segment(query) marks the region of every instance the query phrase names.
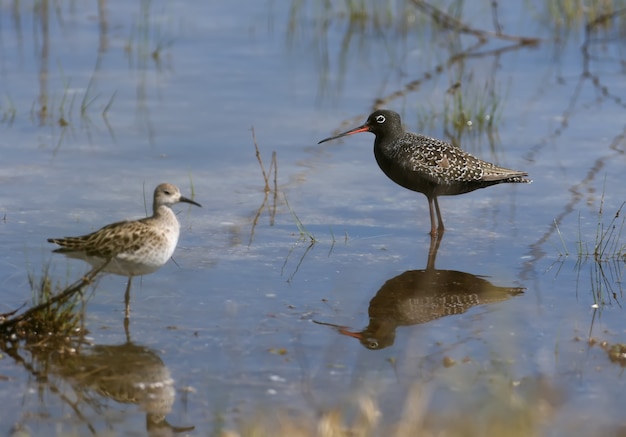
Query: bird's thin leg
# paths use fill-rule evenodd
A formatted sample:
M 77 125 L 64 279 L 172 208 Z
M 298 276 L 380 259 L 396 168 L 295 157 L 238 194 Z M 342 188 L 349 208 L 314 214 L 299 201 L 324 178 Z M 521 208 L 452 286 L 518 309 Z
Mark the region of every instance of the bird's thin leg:
M 132 276 L 130 276 L 129 275 L 128 282 L 125 293 L 125 319 L 127 320 L 129 319 L 130 311 L 130 292 L 132 281 Z
M 435 226 L 435 214 L 433 204 L 433 199 L 435 203 L 436 201 L 436 197 L 430 198 L 432 197 L 428 197 L 429 212 L 430 214 L 431 229 L 430 233 L 431 237 L 433 237 L 437 235 L 437 229 Z
M 443 233 L 439 233 L 436 235 L 431 235 L 431 240 L 428 255 L 427 270 L 435 270 L 435 262 L 437 254 L 443 235 Z
M 443 234 L 444 230 L 444 226 L 439 206 L 437 197 L 436 196 L 432 198 L 435 206 L 438 222 L 438 230 L 440 234 Z M 431 211 L 431 226 L 435 226 L 432 223 L 434 223 L 434 221 L 432 215 L 432 208 Z
M 125 318 L 123 324 L 127 342 L 130 343 L 131 339 L 129 329 L 129 318 Z

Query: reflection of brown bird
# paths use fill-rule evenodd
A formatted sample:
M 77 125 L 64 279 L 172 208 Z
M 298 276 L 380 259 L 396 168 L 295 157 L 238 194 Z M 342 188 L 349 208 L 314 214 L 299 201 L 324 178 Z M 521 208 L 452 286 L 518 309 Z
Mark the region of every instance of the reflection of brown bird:
M 175 427 L 169 424 L 164 416 L 171 411 L 175 398 L 175 386 L 169 370 L 155 351 L 145 347 L 128 342 L 120 345 L 99 345 L 83 350 L 80 354 L 67 356 L 57 362 L 53 372 L 68 380 L 76 391 L 85 395 L 81 397 L 87 404 L 91 393 L 125 404 L 130 403 L 138 405 L 146 414 L 146 425 L 149 435 L 167 435 L 191 430 L 195 427 Z M 96 401 L 97 406 L 103 402 Z
M 435 260 L 441 239 L 440 235 L 437 239 L 431 239 L 427 268 L 423 270 L 413 270 L 407 271 L 387 281 L 370 301 L 368 312 L 370 320 L 368 326 L 361 331 L 353 332 L 342 326 L 319 322 L 315 323 L 336 327 L 341 334 L 357 338 L 367 349 L 382 349 L 393 344 L 395 337 L 395 331 L 398 326 L 407 326 L 425 323 L 449 315 L 461 314 L 474 306 L 502 301 L 525 292 L 523 287 L 503 287 L 495 286 L 482 277 L 460 271 L 435 269 Z

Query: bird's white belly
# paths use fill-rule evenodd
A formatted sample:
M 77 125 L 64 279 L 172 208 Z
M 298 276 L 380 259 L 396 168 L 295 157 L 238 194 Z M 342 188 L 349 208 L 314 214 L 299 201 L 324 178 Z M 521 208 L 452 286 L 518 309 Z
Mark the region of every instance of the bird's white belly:
M 149 242 L 145 242 L 140 246 L 138 250 L 122 252 L 113 257 L 104 267 L 101 271 L 126 276 L 138 276 L 153 273 L 165 264 L 172 256 L 177 244 L 178 236 L 177 229 L 171 230 L 165 230 L 160 239 Z M 101 266 L 107 261 L 99 257 L 86 257 L 84 259 L 96 268 Z

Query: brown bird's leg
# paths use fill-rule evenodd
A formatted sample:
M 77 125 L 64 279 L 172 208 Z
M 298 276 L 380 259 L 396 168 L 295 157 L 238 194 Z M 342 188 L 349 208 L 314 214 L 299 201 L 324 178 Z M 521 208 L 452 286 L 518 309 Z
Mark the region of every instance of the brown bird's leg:
M 130 292 L 132 281 L 132 276 L 129 276 L 127 285 L 125 293 L 125 316 L 123 324 L 126 336 L 128 341 L 130 339 L 129 328 L 130 303 Z
M 130 276 L 129 275 L 128 282 L 125 293 L 125 319 L 127 320 L 129 319 L 130 311 L 130 292 L 132 281 L 132 276 Z
M 436 196 L 435 197 L 434 195 L 433 200 L 435 206 L 438 222 L 438 233 L 442 235 L 445 231 L 443 222 L 440 210 L 438 203 L 438 200 Z M 432 208 L 431 210 L 431 227 L 435 225 L 432 224 L 434 222 L 432 216 Z

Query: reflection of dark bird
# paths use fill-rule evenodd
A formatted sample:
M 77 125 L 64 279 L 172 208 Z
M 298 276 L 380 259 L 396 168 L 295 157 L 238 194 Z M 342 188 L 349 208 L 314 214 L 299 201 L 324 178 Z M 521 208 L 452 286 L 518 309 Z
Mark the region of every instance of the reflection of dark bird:
M 138 405 L 146 414 L 146 424 L 149 435 L 169 435 L 194 429 L 194 427 L 175 427 L 169 424 L 164 416 L 171 411 L 175 398 L 175 387 L 170 372 L 156 352 L 146 347 L 128 342 L 120 345 L 98 345 L 86 349 L 75 355 L 64 356 L 56 365 L 53 371 L 67 380 L 77 392 L 85 393 L 84 399 L 89 399 L 87 393 L 93 392 L 100 396 L 125 404 L 130 403 Z
M 360 332 L 352 332 L 340 326 L 339 332 L 359 339 L 364 346 L 370 349 L 381 349 L 392 345 L 395 339 L 395 331 L 397 326 L 406 326 L 425 323 L 449 315 L 462 314 L 474 306 L 502 301 L 519 294 L 523 293 L 524 288 L 495 286 L 484 278 L 468 273 L 451 270 L 424 269 L 407 271 L 387 281 L 372 299 L 369 304 L 368 314 L 370 319 L 368 326 Z
M 435 268 L 435 262 L 441 239 L 441 233 L 436 238 L 432 238 L 428 254 L 427 268 L 422 270 L 413 270 L 407 271 L 387 281 L 370 301 L 368 311 L 370 321 L 366 328 L 357 332 L 349 331 L 346 327 L 323 322 L 316 323 L 334 327 L 342 334 L 356 338 L 368 349 L 383 349 L 393 344 L 395 339 L 395 331 L 398 326 L 407 326 L 425 323 L 449 315 L 461 314 L 474 306 L 502 301 L 523 293 L 524 287 L 503 287 L 495 286 L 482 277 L 468 273 L 452 270 L 439 270 Z
M 385 174 L 396 183 L 408 189 L 425 194 L 428 200 L 431 225 L 431 235 L 444 232 L 444 226 L 437 199 L 441 195 L 458 195 L 500 183 L 530 183 L 526 172 L 507 169 L 482 160 L 442 140 L 404 131 L 399 114 L 389 110 L 379 110 L 372 113 L 364 124 L 341 134 L 324 139 L 320 143 L 361 132 L 371 132 L 375 134 L 374 153 L 377 163 Z M 435 226 L 435 210 L 437 215 L 438 227 Z

